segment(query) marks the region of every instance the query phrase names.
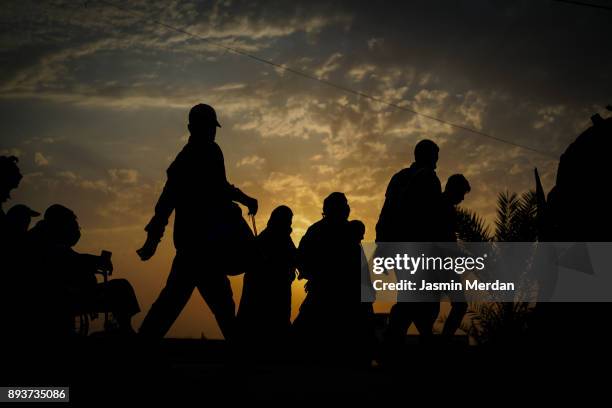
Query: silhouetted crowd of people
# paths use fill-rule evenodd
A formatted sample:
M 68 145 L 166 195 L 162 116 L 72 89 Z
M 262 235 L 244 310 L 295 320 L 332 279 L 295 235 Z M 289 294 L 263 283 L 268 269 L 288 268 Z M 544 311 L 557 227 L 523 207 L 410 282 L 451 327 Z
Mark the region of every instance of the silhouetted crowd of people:
M 350 220 L 350 204 L 342 192 L 331 192 L 322 204 L 322 218 L 310 226 L 297 247 L 291 238 L 293 211 L 283 204 L 273 210 L 265 229 L 256 236 L 248 226 L 237 203 L 246 206 L 251 217 L 257 213 L 258 202 L 227 181 L 222 151 L 215 139 L 219 124 L 214 108 L 200 103 L 189 111 L 189 141 L 167 170 L 167 181 L 156 205 L 153 217 L 145 228 L 147 239 L 137 253 L 143 261 L 152 258 L 163 236 L 171 213 L 175 213 L 173 236 L 176 254 L 165 286 L 145 317 L 138 331 L 139 336 L 151 340 L 163 338 L 183 309 L 196 288 L 210 308 L 225 338 L 239 343 L 294 344 L 300 349 L 333 358 L 358 359 L 370 364 L 376 343 L 373 304 L 375 297 L 373 291 L 368 292 L 368 302 L 360 302 L 357 294 L 360 280 L 368 279 L 369 272 L 361 244 L 367 228 L 360 220 Z M 30 229 L 31 220 L 41 215 L 25 205 L 15 205 L 6 212 L 0 210 L 0 234 L 4 282 L 2 298 L 12 310 L 9 327 L 19 336 L 43 335 L 58 338 L 74 335 L 76 317 L 94 318 L 100 313 L 110 313 L 107 331 L 119 334 L 134 334 L 131 320 L 140 310 L 136 295 L 130 283 L 123 279 L 109 279 L 113 270 L 110 253 L 103 251 L 100 255 L 82 254 L 73 249 L 81 237 L 77 215 L 65 206 L 54 204 L 45 210 L 42 218 Z M 376 231 L 376 242 L 456 242 L 456 207 L 471 189 L 467 179 L 459 173 L 450 177 L 443 192 L 436 171 L 439 147 L 429 139 L 416 144 L 412 166 L 397 172 L 389 183 Z M 430 340 L 440 308 L 440 302 L 399 302 L 392 308 L 384 342 L 391 347 L 402 342 L 410 324 L 415 323 L 424 341 Z M 1 156 L 0 161 L 0 202 L 5 203 L 22 178 L 16 157 Z M 465 299 L 455 295 L 452 299 L 452 310 L 443 330 L 444 337 L 451 337 L 458 328 L 467 309 Z M 291 322 L 291 284 L 296 279 L 305 280 L 306 295 L 295 321 Z M 228 276 L 244 273 L 243 290 L 237 314 Z
M 43 218 L 30 228 L 32 218 L 42 215 L 21 203 L 9 209 L 6 214 L 0 211 L 0 238 L 3 251 L 2 261 L 3 269 L 2 302 L 11 313 L 7 314 L 8 322 L 4 325 L 10 333 L 9 337 L 24 339 L 41 336 L 57 340 L 72 334 L 75 329 L 75 316 L 85 315 L 88 320 L 103 312 L 112 313 L 114 326 L 108 325 L 108 330 L 118 333 L 133 333 L 131 319 L 140 309 L 132 286 L 125 279 L 113 279 L 98 283 L 97 274 L 108 276 L 112 273 L 113 266 L 108 252 L 97 255 L 79 253 L 73 249 L 81 237 L 77 216 L 69 209 L 59 204 L 51 205 L 44 213 Z M 0 158 L 2 203 L 10 197 L 10 191 L 17 188 L 22 177 L 17 164 L 17 158 L 4 156 Z

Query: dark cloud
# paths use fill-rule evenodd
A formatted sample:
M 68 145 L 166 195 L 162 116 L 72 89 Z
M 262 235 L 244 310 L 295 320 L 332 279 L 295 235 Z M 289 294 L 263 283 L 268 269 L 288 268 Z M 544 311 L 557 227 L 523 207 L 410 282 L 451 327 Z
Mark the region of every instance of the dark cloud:
M 229 180 L 260 199 L 262 221 L 278 203 L 294 208 L 296 238 L 320 216 L 322 199 L 332 191 L 346 191 L 355 217 L 365 220 L 370 239 L 391 174 L 411 163 L 414 144 L 421 138 L 432 138 L 442 147 L 438 172 L 443 183 L 450 174 L 464 172 L 473 188 L 464 204 L 493 220 L 496 194 L 505 190 L 521 192 L 533 187 L 533 167 L 539 167 L 546 188 L 553 186 L 557 156 L 589 123 L 589 116 L 611 101 L 612 56 L 608 51 L 611 13 L 544 0 L 523 0 L 511 2 L 422 0 L 406 2 L 338 1 L 124 1 L 115 4 L 200 35 L 222 45 L 234 47 L 410 109 L 467 126 L 550 153 L 541 155 L 455 128 L 351 94 L 223 50 L 209 43 L 165 28 L 98 2 L 22 1 L 4 3 L 0 39 L 0 151 L 19 154 L 26 178 L 14 198 L 40 209 L 58 201 L 74 208 L 92 238 L 85 238 L 88 248 L 104 247 L 110 242 L 125 242 L 115 248 L 132 256 L 143 229 L 164 179 L 164 170 L 186 140 L 186 115 L 190 106 L 203 100 L 216 106 L 222 126 L 218 140 L 224 151 Z

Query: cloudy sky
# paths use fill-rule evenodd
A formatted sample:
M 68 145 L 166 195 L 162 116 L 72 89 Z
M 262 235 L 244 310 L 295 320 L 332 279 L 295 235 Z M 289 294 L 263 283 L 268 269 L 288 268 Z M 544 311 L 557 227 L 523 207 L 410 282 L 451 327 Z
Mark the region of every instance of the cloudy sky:
M 135 251 L 145 238 L 143 230 L 165 179 L 165 170 L 187 139 L 187 110 L 198 101 L 214 105 L 223 126 L 218 135 L 230 181 L 260 200 L 259 229 L 275 206 L 287 203 L 294 211 L 294 238 L 296 244 L 308 225 L 320 218 L 322 199 L 333 190 L 346 192 L 355 218 L 363 219 L 368 228 L 366 239 L 371 239 L 388 180 L 394 172 L 411 163 L 413 144 L 426 136 L 441 145 L 438 173 L 443 183 L 451 173 L 465 173 L 473 187 L 464 204 L 492 221 L 497 192 L 507 190 L 521 192 L 533 187 L 532 168 L 540 168 L 546 190 L 553 185 L 558 154 L 588 125 L 590 116 L 612 102 L 612 54 L 610 48 L 612 12 L 543 0 L 501 1 L 468 0 L 305 2 L 269 1 L 122 1 L 123 11 L 99 1 L 3 1 L 0 38 L 0 154 L 17 154 L 25 178 L 6 208 L 19 201 L 40 210 L 57 201 L 75 210 L 83 228 L 80 251 L 112 250 L 118 276 L 132 280 L 145 312 L 165 282 L 173 253 L 171 239 L 165 239 L 157 256 L 146 264 L 138 261 Z M 504 144 L 326 86 L 222 49 L 216 45 L 231 47 L 407 108 L 482 131 L 547 153 L 541 154 Z M 170 335 L 215 337 L 220 334 L 203 302 L 196 295 Z M 200 39 L 162 27 L 155 20 L 199 35 Z M 302 291 L 296 284 L 296 306 L 301 301 Z M 239 291 L 240 277 L 232 281 Z

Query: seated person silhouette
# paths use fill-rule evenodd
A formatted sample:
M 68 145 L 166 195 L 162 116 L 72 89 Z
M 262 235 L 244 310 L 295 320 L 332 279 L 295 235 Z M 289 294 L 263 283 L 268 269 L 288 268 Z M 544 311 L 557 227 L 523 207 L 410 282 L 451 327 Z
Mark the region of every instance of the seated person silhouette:
M 22 204 L 17 204 L 10 208 L 6 214 L 6 223 L 7 233 L 10 238 L 9 248 L 13 265 L 7 270 L 12 270 L 18 267 L 19 263 L 25 259 L 28 255 L 26 250 L 27 244 L 27 233 L 31 223 L 32 217 L 39 217 L 39 213 Z M 27 278 L 18 273 L 10 273 L 9 287 L 23 287 L 25 283 L 22 278 Z
M 355 340 L 359 335 L 360 303 L 356 295 L 357 285 L 357 272 L 360 267 L 360 247 L 355 233 L 348 220 L 350 209 L 344 193 L 334 192 L 325 199 L 323 205 L 323 218 L 308 228 L 306 233 L 300 242 L 298 250 L 298 266 L 301 278 L 309 280 L 305 286 L 307 294 L 294 323 L 294 331 L 302 346 L 308 347 L 310 351 L 317 352 L 322 357 L 329 352 L 337 358 L 348 357 L 360 347 Z
M 251 340 L 270 339 L 275 343 L 286 341 L 288 336 L 291 323 L 291 285 L 296 275 L 296 248 L 291 238 L 293 213 L 289 207 L 283 205 L 275 208 L 272 212 L 266 228 L 256 238 L 256 250 L 257 256 L 253 269 L 246 272 L 244 276 L 242 296 L 237 316 L 241 337 Z
M 36 260 L 28 269 L 35 272 L 40 286 L 38 292 L 50 313 L 55 311 L 56 315 L 49 318 L 57 327 L 49 327 L 50 332 L 60 335 L 66 335 L 72 331 L 73 319 L 76 314 L 110 311 L 117 323 L 116 332 L 121 333 L 132 333 L 131 318 L 140 311 L 134 290 L 126 279 L 112 279 L 105 283 L 98 283 L 95 274 L 99 270 L 112 271 L 113 267 L 109 257 L 78 253 L 72 248 L 80 240 L 80 228 L 76 216 L 70 209 L 55 203 L 45 211 L 44 216 L 28 233 L 27 241 L 28 249 Z

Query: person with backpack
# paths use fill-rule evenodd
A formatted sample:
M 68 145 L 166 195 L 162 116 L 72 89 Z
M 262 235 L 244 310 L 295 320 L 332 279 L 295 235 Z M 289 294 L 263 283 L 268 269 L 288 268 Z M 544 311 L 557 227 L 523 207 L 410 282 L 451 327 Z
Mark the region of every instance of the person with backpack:
M 235 308 L 231 286 L 227 275 L 243 272 L 246 265 L 240 264 L 240 260 L 248 260 L 249 256 L 237 257 L 232 253 L 252 247 L 253 235 L 243 218 L 237 202 L 247 207 L 250 215 L 256 215 L 258 207 L 257 200 L 245 194 L 227 181 L 222 151 L 215 141 L 217 128 L 221 127 L 214 109 L 207 104 L 197 104 L 190 110 L 188 127 L 190 134 L 189 141 L 167 170 L 167 181 L 155 208 L 155 214 L 145 229 L 148 235 L 145 244 L 137 252 L 143 261 L 150 259 L 154 254 L 163 234 L 171 213 L 175 211 L 174 232 L 174 242 L 176 253 L 166 285 L 144 319 L 139 331 L 141 335 L 150 338 L 162 338 L 170 328 L 190 298 L 193 291 L 196 287 L 213 313 L 225 338 L 232 338 L 235 328 Z
M 435 242 L 437 237 L 437 220 L 442 194 L 440 181 L 435 171 L 439 154 L 439 148 L 433 141 L 425 139 L 417 143 L 414 150 L 414 161 L 410 167 L 400 170 L 391 178 L 386 191 L 384 204 L 376 226 L 376 243 L 394 243 Z M 398 345 L 402 343 L 408 329 L 413 321 L 416 325 L 422 340 L 426 342 L 431 340 L 434 321 L 439 307 L 437 303 L 425 301 L 421 302 L 399 300 L 391 309 L 388 327 L 386 333 L 386 339 L 389 344 Z M 398 280 L 403 279 L 401 271 L 396 271 Z

